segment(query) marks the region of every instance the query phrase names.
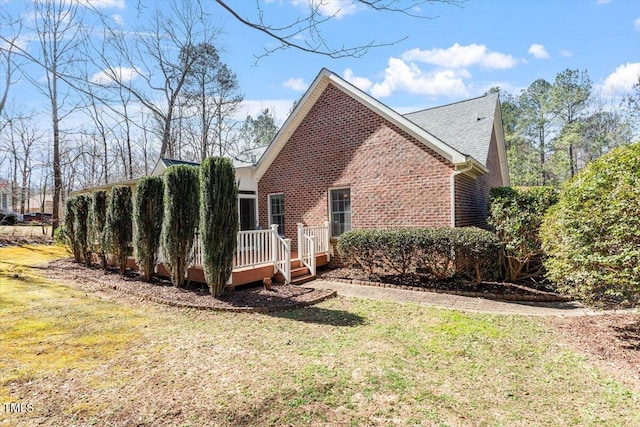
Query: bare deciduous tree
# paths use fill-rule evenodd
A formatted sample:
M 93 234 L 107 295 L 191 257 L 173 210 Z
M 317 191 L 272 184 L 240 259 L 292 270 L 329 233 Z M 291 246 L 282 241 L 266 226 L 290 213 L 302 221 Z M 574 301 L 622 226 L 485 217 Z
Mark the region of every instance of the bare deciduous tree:
M 333 42 L 325 37 L 322 30 L 326 24 L 339 18 L 352 9 L 362 8 L 382 13 L 402 14 L 415 18 L 430 19 L 433 18 L 421 12 L 421 5 L 437 3 L 460 6 L 467 0 L 427 0 L 421 1 L 385 0 L 353 0 L 349 3 L 334 3 L 318 0 L 307 0 L 306 4 L 307 8 L 298 18 L 288 23 L 278 23 L 277 18 L 267 17 L 259 2 L 256 2 L 256 12 L 251 16 L 243 16 L 237 4 L 224 0 L 214 0 L 218 5 L 238 21 L 247 26 L 270 37 L 280 43 L 275 47 L 265 47 L 263 55 L 257 55 L 257 60 L 282 49 L 292 48 L 311 53 L 323 55 L 333 58 L 353 57 L 358 58 L 363 56 L 371 49 L 395 44 L 405 39 L 379 41 L 374 39 L 363 44 L 345 45 L 341 41 Z
M 70 97 L 71 89 L 60 76 L 65 75 L 71 75 L 76 63 L 79 50 L 82 18 L 79 3 L 72 0 L 38 0 L 33 3 L 33 15 L 34 29 L 37 37 L 38 53 L 33 53 L 37 60 L 37 64 L 43 67 L 45 78 L 44 83 L 40 79 L 27 73 L 22 73 L 49 100 L 52 129 L 52 144 L 53 190 L 54 188 L 52 232 L 59 226 L 60 218 L 60 205 L 63 187 L 63 179 L 61 171 L 61 147 L 63 139 L 61 128 L 61 121 L 74 110 L 74 106 L 70 104 Z
M 110 28 L 106 40 L 108 47 L 102 50 L 101 60 L 102 78 L 106 79 L 105 85 L 115 86 L 127 92 L 150 112 L 157 125 L 158 135 L 161 141 L 160 156 L 172 155 L 174 150 L 171 138 L 172 128 L 180 98 L 187 78 L 197 58 L 194 51 L 190 47 L 200 42 L 211 43 L 215 35 L 205 24 L 199 5 L 191 1 L 177 3 L 173 1 L 166 12 L 159 8 L 166 10 L 165 2 L 152 11 L 150 19 L 143 21 L 148 23 L 130 33 L 123 32 L 118 28 Z M 147 14 L 146 10 L 139 3 L 139 14 Z

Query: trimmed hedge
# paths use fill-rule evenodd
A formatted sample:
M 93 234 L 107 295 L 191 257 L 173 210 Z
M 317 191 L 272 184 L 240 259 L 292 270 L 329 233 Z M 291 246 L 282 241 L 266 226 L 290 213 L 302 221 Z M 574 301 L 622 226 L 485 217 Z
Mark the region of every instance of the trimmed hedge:
M 504 245 L 505 250 L 502 262 L 505 278 L 511 281 L 517 281 L 530 278 L 539 279 L 544 279 L 544 270 L 542 262 L 542 245 L 539 233 L 540 226 L 547 210 L 558 202 L 558 191 L 550 187 L 536 187 L 522 188 L 502 187 L 490 189 L 490 202 L 488 223 Z
M 193 166 L 183 165 L 175 165 L 167 168 L 163 176 L 164 188 L 164 216 L 161 237 L 161 245 L 164 258 L 163 262 L 170 274 L 173 285 L 177 287 L 184 287 L 186 272 L 191 260 L 193 243 L 199 220 L 199 169 Z
M 232 273 L 233 265 L 233 259 L 237 243 L 237 233 L 239 228 L 238 213 L 238 191 L 233 164 L 230 159 L 219 157 L 205 159 L 200 168 L 200 233 L 202 241 L 204 272 L 212 296 L 219 297 L 224 293 L 226 283 Z
M 108 203 L 106 191 L 99 190 L 93 192 L 92 197 L 90 221 L 91 222 L 90 231 L 90 241 L 94 252 L 100 255 L 101 267 L 106 270 L 107 268 L 106 256 L 103 243 L 104 237 L 104 231 L 106 219 L 106 214 Z
M 499 260 L 502 244 L 493 233 L 476 228 L 459 228 L 440 227 L 436 228 L 412 229 L 387 229 L 353 230 L 342 235 L 338 242 L 338 251 L 349 264 L 367 269 L 369 273 L 382 272 L 394 272 L 401 275 L 406 275 L 420 273 L 429 275 L 437 279 L 442 279 L 457 276 L 472 280 L 476 283 L 497 278 L 499 267 Z
M 67 199 L 65 203 L 65 211 L 64 226 L 66 230 L 67 244 L 71 253 L 73 254 L 75 262 L 80 263 L 82 262 L 82 256 L 80 248 L 77 244 L 77 240 L 75 236 L 75 218 L 77 201 L 77 197 L 74 196 Z
M 130 187 L 126 186 L 117 186 L 112 188 L 111 195 L 108 206 L 104 232 L 104 240 L 103 244 L 106 250 L 115 257 L 115 261 L 119 268 L 120 274 L 124 275 L 126 272 L 126 264 L 129 246 L 132 240 L 132 193 Z
M 148 282 L 151 278 L 157 262 L 163 219 L 163 213 L 164 209 L 163 200 L 163 182 L 162 177 L 158 176 L 142 177 L 136 185 L 134 201 L 134 220 L 136 232 L 134 236 L 134 255 L 137 263 L 140 269 L 142 278 Z
M 543 245 L 546 254 L 545 263 L 549 277 L 559 289 L 590 302 L 612 297 L 619 302 L 640 302 L 640 142 L 630 146 L 613 150 L 590 164 L 566 184 L 561 194 L 559 203 L 548 211 L 541 229 Z
M 74 245 L 77 249 L 82 259 L 87 266 L 91 267 L 91 252 L 89 244 L 88 221 L 91 200 L 88 196 L 80 195 L 76 197 L 75 205 L 74 220 L 73 230 L 74 228 Z

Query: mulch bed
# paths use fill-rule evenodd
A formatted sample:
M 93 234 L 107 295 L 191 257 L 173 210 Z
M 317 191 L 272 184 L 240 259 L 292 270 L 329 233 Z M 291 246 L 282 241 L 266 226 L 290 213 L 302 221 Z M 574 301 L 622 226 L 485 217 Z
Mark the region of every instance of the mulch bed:
M 52 244 L 52 237 L 44 235 L 40 236 L 36 235 L 31 236 L 15 235 L 8 235 L 0 235 L 0 247 L 6 246 L 27 245 L 46 244 L 44 245 Z
M 274 284 L 271 290 L 267 290 L 262 286 L 246 286 L 227 292 L 219 299 L 214 298 L 210 295 L 205 285 L 195 284 L 191 288 L 185 289 L 175 288 L 168 280 L 156 279 L 150 283 L 140 280 L 138 274 L 129 272 L 126 277 L 122 277 L 114 270 L 104 271 L 98 268 L 88 268 L 78 264 L 69 259 L 52 261 L 46 265 L 43 272 L 45 276 L 63 282 L 71 282 L 78 283 L 93 290 L 113 289 L 142 299 L 172 306 L 206 310 L 249 312 L 270 312 L 298 308 L 315 304 L 337 295 L 333 290 L 318 290 L 300 286 L 282 285 Z
M 484 282 L 475 284 L 459 279 L 436 280 L 424 275 L 415 274 L 402 276 L 389 274 L 385 275 L 375 273 L 371 274 L 363 270 L 344 268 L 338 268 L 322 272 L 320 278 L 327 280 L 331 280 L 363 285 L 389 287 L 397 287 L 403 289 L 434 292 L 498 300 L 521 301 L 556 302 L 571 301 L 570 297 L 554 293 L 539 290 L 516 284 L 497 282 Z

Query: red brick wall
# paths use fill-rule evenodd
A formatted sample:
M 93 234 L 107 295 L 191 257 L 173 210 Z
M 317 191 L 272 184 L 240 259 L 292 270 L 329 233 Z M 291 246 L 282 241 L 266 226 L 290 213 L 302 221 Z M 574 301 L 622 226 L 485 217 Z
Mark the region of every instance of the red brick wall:
M 450 225 L 450 176 L 454 168 L 448 161 L 366 107 L 333 86 L 329 85 L 258 183 L 259 207 L 259 220 L 262 227 L 268 227 L 268 194 L 273 193 L 285 193 L 285 235 L 296 240 L 296 222 L 319 226 L 328 220 L 328 188 L 351 187 L 352 227 L 359 228 L 436 226 Z
M 497 148 L 497 142 L 494 129 L 492 132 L 491 143 L 489 149 L 487 163 L 487 168 L 491 171 L 486 175 L 475 178 L 460 174 L 455 177 L 455 226 L 459 227 L 470 226 L 475 226 L 483 228 L 488 227 L 486 222 L 489 193 L 490 188 L 499 187 L 503 185 Z

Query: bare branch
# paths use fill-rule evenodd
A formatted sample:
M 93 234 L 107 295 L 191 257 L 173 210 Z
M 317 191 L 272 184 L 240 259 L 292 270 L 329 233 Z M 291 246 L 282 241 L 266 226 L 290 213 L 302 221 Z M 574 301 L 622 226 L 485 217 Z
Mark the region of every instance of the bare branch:
M 307 52 L 326 56 L 334 59 L 349 57 L 359 58 L 366 54 L 370 49 L 394 45 L 406 39 L 405 37 L 392 41 L 379 41 L 373 40 L 365 44 L 350 46 L 343 45 L 337 46 L 332 46 L 322 33 L 322 25 L 339 17 L 341 9 L 329 15 L 323 15 L 321 6 L 325 5 L 322 1 L 314 0 L 308 0 L 309 11 L 306 16 L 297 19 L 293 22 L 282 26 L 277 26 L 265 21 L 264 12 L 257 4 L 258 14 L 257 19 L 244 18 L 227 0 L 215 0 L 215 2 L 238 21 L 247 26 L 262 33 L 279 42 L 281 44 L 274 48 L 264 48 L 264 54 L 256 56 L 256 63 L 263 57 L 283 49 L 292 48 Z M 393 13 L 405 15 L 413 18 L 432 19 L 433 17 L 421 14 L 419 10 L 421 5 L 439 3 L 457 6 L 461 6 L 466 0 L 435 0 L 411 1 L 406 5 L 396 0 L 354 0 L 355 7 L 359 6 L 383 13 Z M 299 40 L 300 36 L 308 33 L 309 39 Z

